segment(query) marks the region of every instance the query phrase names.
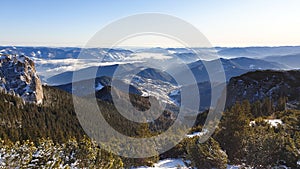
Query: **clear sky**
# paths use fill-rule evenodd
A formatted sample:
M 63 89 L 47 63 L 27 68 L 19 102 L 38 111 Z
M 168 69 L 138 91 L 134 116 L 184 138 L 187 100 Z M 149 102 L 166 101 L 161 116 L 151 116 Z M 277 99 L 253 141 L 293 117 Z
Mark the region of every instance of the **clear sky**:
M 85 0 L 14 0 L 5 0 L 1 2 L 0 18 L 1 22 L 0 31 L 0 45 L 55 46 L 82 46 L 100 29 L 111 22 L 126 16 L 140 13 L 151 12 L 162 13 L 172 15 L 183 19 L 197 27 L 209 40 L 213 46 L 271 46 L 294 45 L 300 45 L 300 0 Z

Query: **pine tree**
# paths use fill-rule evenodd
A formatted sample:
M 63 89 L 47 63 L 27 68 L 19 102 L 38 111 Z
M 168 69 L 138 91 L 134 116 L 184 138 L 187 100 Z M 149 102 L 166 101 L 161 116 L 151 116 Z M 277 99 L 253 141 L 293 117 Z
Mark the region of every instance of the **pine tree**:
M 286 110 L 287 97 L 280 97 L 277 102 L 276 110 L 278 111 L 282 111 Z
M 257 168 L 270 168 L 278 165 L 282 160 L 287 166 L 291 167 L 296 168 L 296 164 L 299 157 L 299 153 L 292 138 L 290 137 L 283 131 L 276 132 L 274 128 L 270 128 L 267 124 L 266 126 L 256 126 L 251 129 L 251 134 L 249 134 L 246 145 L 247 154 L 246 155 L 246 163 L 250 166 Z
M 187 159 L 192 161 L 191 162 L 193 167 L 205 169 L 217 168 L 221 169 L 225 169 L 227 165 L 227 156 L 225 152 L 221 150 L 219 143 L 212 138 L 211 138 L 204 143 L 200 143 L 198 139 L 200 138 L 196 137 L 195 137 L 191 139 L 190 140 L 187 147 Z
M 267 98 L 264 99 L 262 105 L 262 115 L 265 116 L 270 116 L 273 112 L 274 108 L 273 110 L 273 103 L 271 99 L 267 97 Z
M 220 124 L 220 129 L 216 135 L 216 140 L 220 143 L 221 147 L 225 150 L 231 163 L 235 164 L 239 164 L 242 162 L 246 152 L 244 148 L 247 135 L 249 131 L 249 125 L 250 121 L 248 116 L 247 118 L 247 112 L 244 110 L 249 111 L 248 102 L 243 103 L 247 106 L 246 110 L 240 103 L 235 104 L 230 110 L 225 112 L 223 116 L 223 118 Z
M 263 116 L 262 115 L 262 103 L 258 100 L 252 104 L 251 108 L 251 112 L 252 114 L 255 118 Z

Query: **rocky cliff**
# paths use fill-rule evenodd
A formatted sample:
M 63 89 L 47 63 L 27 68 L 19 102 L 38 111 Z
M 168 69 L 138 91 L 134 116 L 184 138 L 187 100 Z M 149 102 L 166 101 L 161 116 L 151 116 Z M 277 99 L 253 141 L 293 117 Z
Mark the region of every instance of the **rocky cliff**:
M 42 103 L 43 97 L 43 93 L 41 81 L 36 72 L 34 62 L 29 58 L 23 55 L 9 55 L 0 53 L 0 89 L 6 92 L 11 94 L 20 96 L 26 102 L 30 102 L 39 104 Z

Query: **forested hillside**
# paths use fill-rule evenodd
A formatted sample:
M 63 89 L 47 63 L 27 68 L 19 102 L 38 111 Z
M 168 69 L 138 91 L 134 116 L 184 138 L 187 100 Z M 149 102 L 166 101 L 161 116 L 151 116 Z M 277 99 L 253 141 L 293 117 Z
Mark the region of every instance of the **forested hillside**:
M 0 116 L 1 122 L 0 135 L 1 141 L 0 166 L 5 167 L 21 166 L 25 168 L 40 166 L 51 167 L 81 167 L 100 168 L 129 168 L 133 166 L 150 166 L 160 159 L 173 158 L 181 158 L 187 162 L 187 166 L 207 169 L 214 168 L 226 168 L 228 164 L 241 165 L 245 167 L 266 168 L 277 166 L 288 166 L 294 168 L 299 167 L 297 163 L 300 158 L 300 111 L 295 107 L 289 105 L 289 96 L 281 95 L 277 97 L 268 97 L 249 102 L 248 100 L 238 101 L 224 111 L 220 124 L 212 137 L 204 143 L 199 143 L 199 138 L 206 132 L 202 130 L 208 111 L 198 114 L 196 122 L 189 135 L 173 148 L 162 154 L 143 159 L 119 157 L 103 150 L 98 144 L 86 135 L 80 124 L 74 111 L 72 95 L 64 91 L 48 86 L 43 86 L 44 96 L 43 104 L 37 104 L 25 103 L 21 98 L 4 92 L 0 93 Z M 135 123 L 121 116 L 111 101 L 98 100 L 98 105 L 102 114 L 110 125 L 119 132 L 125 135 L 133 137 L 144 138 L 155 136 L 168 129 L 176 118 L 176 112 L 166 111 L 154 122 L 146 123 Z M 132 94 L 130 98 L 133 105 L 140 110 L 147 110 L 151 105 L 147 97 Z M 128 151 L 132 148 L 124 140 L 117 140 L 107 137 L 107 141 L 112 143 L 123 151 Z M 167 140 L 163 140 L 156 144 L 162 145 L 178 136 L 170 135 Z M 113 89 L 105 87 L 107 94 Z M 88 102 L 90 98 L 80 98 Z M 104 94 L 97 91 L 96 96 Z M 148 151 L 157 152 L 153 149 Z M 145 150 L 150 148 L 145 146 Z

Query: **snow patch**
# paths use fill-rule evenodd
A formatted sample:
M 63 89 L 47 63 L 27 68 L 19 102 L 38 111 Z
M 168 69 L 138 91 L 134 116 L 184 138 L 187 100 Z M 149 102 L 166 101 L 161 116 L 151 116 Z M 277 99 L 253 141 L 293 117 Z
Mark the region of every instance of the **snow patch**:
M 97 91 L 101 90 L 104 86 L 100 83 L 98 83 L 95 89 Z
M 227 165 L 227 169 L 240 169 L 242 167 L 235 165 Z
M 255 69 L 255 65 L 251 64 L 249 67 L 249 69 Z
M 177 168 L 184 169 L 188 169 L 188 168 L 185 163 L 189 163 L 188 162 L 184 162 L 184 160 L 182 159 L 163 159 L 165 160 L 161 160 L 157 163 L 155 163 L 153 167 L 149 167 L 143 166 L 135 168 L 131 168 L 134 169 L 179 169 Z
M 283 123 L 281 119 L 266 119 L 268 120 L 264 120 L 273 127 L 277 127 L 278 125 L 282 125 Z
M 17 56 L 17 60 L 22 63 L 26 62 L 25 61 L 25 56 L 23 55 L 19 56 Z
M 204 129 L 200 132 L 196 132 L 192 134 L 188 134 L 187 136 L 188 138 L 192 138 L 196 136 L 202 136 L 208 133 L 208 130 Z
M 265 119 L 264 121 L 270 125 L 272 127 L 277 127 L 279 125 L 283 125 L 283 123 L 281 119 Z M 256 122 L 255 124 L 255 121 L 250 121 L 249 127 L 250 126 L 255 126 Z
M 178 89 L 171 91 L 172 92 L 168 95 L 171 96 L 176 96 L 180 94 L 180 89 Z

